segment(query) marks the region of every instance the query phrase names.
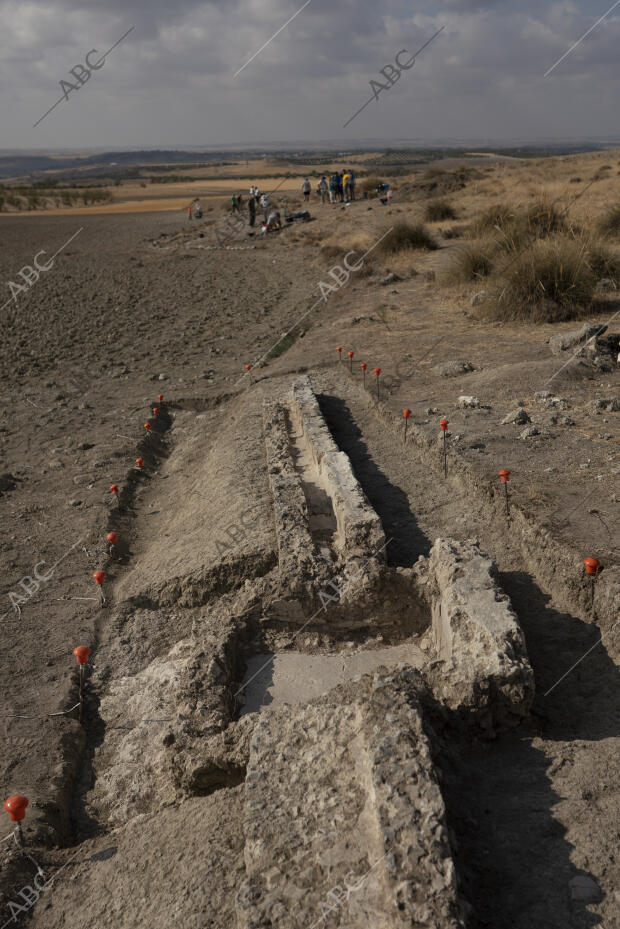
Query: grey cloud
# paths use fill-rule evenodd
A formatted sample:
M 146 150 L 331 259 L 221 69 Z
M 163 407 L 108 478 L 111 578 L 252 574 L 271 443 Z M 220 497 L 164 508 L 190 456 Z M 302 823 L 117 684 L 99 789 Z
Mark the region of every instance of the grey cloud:
M 0 106 L 5 147 L 68 146 L 141 147 L 192 144 L 255 143 L 259 140 L 342 137 L 341 125 L 369 96 L 369 80 L 404 47 L 414 52 L 441 24 L 447 28 L 404 77 L 350 126 L 349 137 L 413 137 L 569 135 L 608 131 L 615 121 L 614 100 L 618 90 L 617 58 L 620 18 L 612 15 L 545 82 L 542 75 L 594 21 L 588 9 L 571 4 L 542 7 L 533 0 L 440 0 L 424 0 L 413 8 L 409 0 L 314 0 L 236 79 L 234 74 L 302 4 L 303 0 L 262 0 L 260 7 L 250 0 L 213 0 L 209 2 L 154 0 L 144 7 L 142 0 L 106 0 L 105 11 L 80 0 L 60 0 L 54 4 L 20 5 L 5 27 L 0 68 L 5 91 Z M 65 102 L 33 133 L 30 126 L 58 96 L 58 81 L 93 47 L 103 51 L 133 24 L 137 28 L 86 85 Z

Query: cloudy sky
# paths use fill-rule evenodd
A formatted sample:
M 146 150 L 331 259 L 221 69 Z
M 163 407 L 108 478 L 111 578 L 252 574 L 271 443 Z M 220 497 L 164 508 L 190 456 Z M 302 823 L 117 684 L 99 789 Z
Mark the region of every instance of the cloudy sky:
M 620 134 L 616 119 L 619 82 L 620 5 L 546 78 L 543 74 L 609 9 L 612 0 L 553 2 L 521 0 L 313 0 L 239 73 L 235 73 L 302 7 L 300 0 L 56 0 L 0 0 L 1 24 L 0 148 L 147 148 L 237 144 L 259 145 L 267 141 L 392 139 L 548 139 L 617 138 Z M 373 95 L 370 80 L 386 82 L 379 72 L 404 48 L 413 53 L 443 25 L 443 31 L 390 90 L 381 92 L 345 129 L 342 125 Z M 136 27 L 79 89 L 73 91 L 34 129 L 33 125 L 62 95 L 61 80 L 77 84 L 69 69 L 81 64 L 92 48 L 102 54 L 132 27 Z

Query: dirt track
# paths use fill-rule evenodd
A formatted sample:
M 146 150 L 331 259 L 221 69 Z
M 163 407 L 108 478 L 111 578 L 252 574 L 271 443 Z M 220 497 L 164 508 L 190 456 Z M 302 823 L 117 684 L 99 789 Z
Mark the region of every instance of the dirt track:
M 420 276 L 382 288 L 385 265 L 377 261 L 377 280 L 353 279 L 339 296 L 313 309 L 306 334 L 287 353 L 242 380 L 244 364 L 260 358 L 318 299 L 317 285 L 332 264 L 317 254 L 322 235 L 358 225 L 375 238 L 396 215 L 358 203 L 346 215 L 315 207 L 319 221 L 241 250 L 213 251 L 211 229 L 165 214 L 113 217 L 5 219 L 1 228 L 11 237 L 2 254 L 2 281 L 12 280 L 41 248 L 53 254 L 82 225 L 84 229 L 29 292 L 3 311 L 2 369 L 3 407 L 0 507 L 5 532 L 1 547 L 3 588 L 2 650 L 5 794 L 18 790 L 33 797 L 27 823 L 41 855 L 57 867 L 75 852 L 81 861 L 118 843 L 120 858 L 79 871 L 92 900 L 86 908 L 71 908 L 73 878 L 55 889 L 50 910 L 35 906 L 33 925 L 169 925 L 173 913 L 181 926 L 228 924 L 233 910 L 229 893 L 213 899 L 202 916 L 195 902 L 213 865 L 195 861 L 223 818 L 233 819 L 220 838 L 229 879 L 242 870 L 235 834 L 238 786 L 146 817 L 113 835 L 85 802 L 94 754 L 106 735 L 101 726 L 84 738 L 75 720 L 9 719 L 10 714 L 36 715 L 64 710 L 76 701 L 72 649 L 83 640 L 102 644 L 100 687 L 115 676 L 113 657 L 127 675 L 183 638 L 199 613 L 174 610 L 152 629 L 148 614 L 131 629 L 109 628 L 94 599 L 97 595 L 90 575 L 102 559 L 105 529 L 118 524 L 127 540 L 112 575 L 123 584 L 135 561 L 156 578 L 149 525 L 163 546 L 167 508 L 175 506 L 201 457 L 200 444 L 243 421 L 243 400 L 293 370 L 327 374 L 323 411 L 393 542 L 390 563 L 408 567 L 438 534 L 480 538 L 497 561 L 525 631 L 539 694 L 531 730 L 490 747 L 474 744 L 456 753 L 445 746 L 441 761 L 469 899 L 477 902 L 476 926 L 613 926 L 617 910 L 616 819 L 619 786 L 614 761 L 618 746 L 617 631 L 545 700 L 541 695 L 596 642 L 598 635 L 562 597 L 562 583 L 580 585 L 579 558 L 572 579 L 559 575 L 555 591 L 545 590 L 502 521 L 490 524 L 488 512 L 452 480 L 462 461 L 473 468 L 483 488 L 496 482 L 499 467 L 511 467 L 513 503 L 584 557 L 593 553 L 609 567 L 620 562 L 618 507 L 618 413 L 593 415 L 592 399 L 620 393 L 619 371 L 593 379 L 576 364 L 553 381 L 553 390 L 568 400 L 574 426 L 550 425 L 551 412 L 535 405 L 532 397 L 561 366 L 543 342 L 559 327 L 499 327 L 459 313 Z M 434 435 L 441 414 L 450 418 L 450 479 L 443 484 L 439 462 L 431 475 L 358 397 L 361 360 L 382 367 L 385 397 L 395 412 L 408 405 L 420 433 Z M 210 536 L 226 529 L 232 482 L 215 472 L 208 505 L 186 529 Z M 601 906 L 571 908 L 566 885 L 576 869 L 593 876 L 606 893 Z M 158 901 L 150 912 L 112 905 L 101 889 L 123 874 L 118 901 L 133 893 L 146 869 L 154 890 L 142 889 L 144 900 Z M 42 562 L 57 566 L 16 615 L 5 596 Z M 520 399 L 548 435 L 526 442 L 517 427 L 499 425 Z M 167 466 L 184 427 L 195 438 L 187 476 Z M 457 358 L 470 360 L 475 370 L 448 380 L 431 371 L 436 363 Z M 151 444 L 142 439 L 150 408 L 161 391 L 166 406 Z M 335 357 L 337 344 L 355 350 L 355 388 Z M 4 888 L 10 900 L 31 874 L 13 863 Z M 491 409 L 457 410 L 458 394 L 475 394 Z M 110 483 L 128 486 L 121 513 L 110 508 Z M 148 478 L 125 481 L 139 451 L 147 461 Z M 173 850 L 167 843 L 182 825 L 190 839 Z M 422 272 L 442 256 L 416 257 L 412 263 Z M 127 863 L 143 855 L 149 867 L 134 872 Z M 161 896 L 161 882 L 176 884 L 179 894 Z M 158 841 L 165 847 L 166 860 L 151 850 Z M 248 448 L 255 439 L 248 421 Z

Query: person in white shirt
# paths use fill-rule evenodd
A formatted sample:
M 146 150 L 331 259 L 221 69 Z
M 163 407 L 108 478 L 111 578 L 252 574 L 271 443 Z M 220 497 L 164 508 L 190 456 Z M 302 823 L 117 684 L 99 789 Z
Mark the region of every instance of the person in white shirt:
M 268 214 L 270 205 L 270 201 L 267 195 L 263 194 L 260 199 L 260 204 L 262 208 L 265 222 L 267 221 Z
M 249 195 L 250 199 L 253 199 L 255 196 L 255 189 L 253 185 L 249 187 Z

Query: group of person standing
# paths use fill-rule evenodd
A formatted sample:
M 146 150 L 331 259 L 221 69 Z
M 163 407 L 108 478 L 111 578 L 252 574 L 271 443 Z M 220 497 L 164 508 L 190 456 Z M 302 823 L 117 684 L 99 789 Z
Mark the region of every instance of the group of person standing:
M 325 203 L 328 195 L 330 204 L 334 204 L 338 202 L 350 202 L 355 200 L 355 187 L 356 179 L 353 171 L 343 169 L 342 172 L 337 172 L 332 175 L 329 180 L 324 176 L 318 181 L 316 192 L 322 203 Z M 311 185 L 309 179 L 305 178 L 302 184 L 302 191 L 305 201 L 309 202 L 311 191 Z
M 262 193 L 257 186 L 251 185 L 249 191 L 248 209 L 249 215 L 249 226 L 254 228 L 256 215 L 256 211 L 259 206 L 263 213 L 263 224 L 269 229 L 277 229 L 281 228 L 281 218 L 280 211 L 276 208 L 272 208 L 271 201 L 267 193 Z

